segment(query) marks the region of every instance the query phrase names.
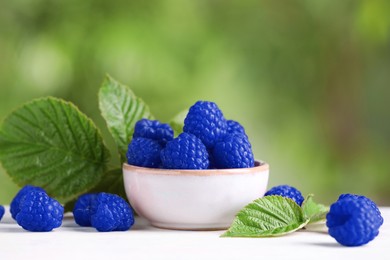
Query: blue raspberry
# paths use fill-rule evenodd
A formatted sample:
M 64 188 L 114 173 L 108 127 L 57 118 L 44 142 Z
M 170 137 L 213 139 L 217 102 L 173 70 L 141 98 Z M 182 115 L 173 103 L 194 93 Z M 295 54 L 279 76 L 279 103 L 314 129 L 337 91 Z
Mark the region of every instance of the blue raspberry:
M 74 206 L 73 213 L 75 221 L 78 225 L 83 226 L 91 226 L 91 212 L 93 204 L 94 202 L 95 204 L 97 194 L 91 193 L 87 194 L 85 194 L 80 196 L 77 200 Z
M 152 168 L 159 168 L 161 161 L 160 157 L 160 153 L 162 148 L 160 144 L 156 141 L 151 139 L 139 137 L 140 138 L 133 138 L 128 147 L 128 150 L 126 155 L 128 164 L 138 166 Z
M 242 134 L 246 136 L 246 133 L 244 128 L 241 124 L 236 121 L 232 120 L 227 120 L 227 133 L 230 134 Z
M 157 141 L 163 146 L 169 141 L 173 139 L 174 135 L 174 133 L 172 129 L 168 124 L 164 124 L 158 121 L 159 120 L 140 119 L 136 124 L 134 129 L 133 138 L 137 138 L 140 137 L 152 139 Z
M 369 203 L 374 210 L 378 213 L 380 225 L 382 225 L 384 220 L 383 221 L 383 217 L 382 217 L 379 209 L 375 203 L 375 202 L 370 199 L 367 197 L 361 195 L 351 194 L 341 194 L 338 199 L 338 200 L 345 199 L 361 199 L 367 201 L 367 203 Z
M 366 244 L 374 239 L 379 233 L 379 228 L 383 223 L 383 219 L 379 210 L 373 201 L 365 197 L 351 194 L 345 194 L 340 196 L 339 200 L 334 203 L 330 206 L 330 210 L 326 217 L 327 221 L 326 224 L 328 228 L 328 233 L 339 243 L 345 246 L 360 246 Z
M 0 205 L 0 220 L 1 220 L 5 212 L 5 210 L 4 206 Z
M 235 168 L 247 168 L 254 167 L 254 158 L 250 143 L 246 136 L 239 134 L 234 134 L 232 135 L 228 135 L 221 141 L 216 144 L 213 150 L 213 155 L 215 166 L 220 169 Z
M 184 121 L 184 126 L 183 128 L 184 132 L 192 134 L 199 138 L 204 144 L 209 149 L 213 148 L 215 144 L 225 136 L 227 129 L 227 123 L 221 111 L 218 107 L 214 102 L 202 101 L 198 101 L 190 108 L 188 113 Z
M 20 209 L 20 207 L 19 209 L 21 199 L 30 191 L 34 190 L 46 192 L 42 188 L 30 185 L 26 185 L 16 194 L 12 201 L 10 205 L 10 210 L 12 218 L 16 220 L 16 215 L 19 213 Z
M 37 232 L 46 232 L 58 227 L 61 226 L 63 218 L 64 210 L 63 206 L 56 200 L 48 196 L 46 192 L 32 189 L 25 194 L 21 199 L 19 205 L 19 211 L 16 216 L 16 220 L 18 224 L 24 228 L 25 230 Z
M 163 168 L 168 169 L 207 169 L 209 165 L 208 153 L 206 148 L 204 144 L 195 136 L 191 134 L 185 133 L 181 133 L 178 137 L 167 143 L 166 147 L 161 151 L 161 156 L 162 164 Z
M 106 193 L 102 192 L 97 195 L 95 201 L 92 205 L 91 223 L 99 232 L 120 231 L 125 231 L 129 229 L 134 223 L 134 216 L 129 204 L 122 198 L 118 195 Z
M 294 187 L 287 185 L 280 185 L 272 188 L 268 191 L 266 192 L 264 196 L 277 195 L 289 198 L 293 200 L 300 206 L 301 206 L 303 201 L 304 201 L 304 198 L 299 190 Z

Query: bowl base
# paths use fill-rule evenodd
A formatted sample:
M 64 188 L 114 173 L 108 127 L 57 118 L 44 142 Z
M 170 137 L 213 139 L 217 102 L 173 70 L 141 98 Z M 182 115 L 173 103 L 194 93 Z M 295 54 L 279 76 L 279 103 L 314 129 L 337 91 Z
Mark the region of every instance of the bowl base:
M 213 224 L 201 224 L 193 223 L 195 224 L 189 223 L 182 224 L 180 223 L 168 223 L 154 222 L 150 222 L 151 225 L 158 228 L 174 230 L 193 231 L 212 231 L 225 230 L 229 228 L 231 224 L 217 224 L 219 223 Z

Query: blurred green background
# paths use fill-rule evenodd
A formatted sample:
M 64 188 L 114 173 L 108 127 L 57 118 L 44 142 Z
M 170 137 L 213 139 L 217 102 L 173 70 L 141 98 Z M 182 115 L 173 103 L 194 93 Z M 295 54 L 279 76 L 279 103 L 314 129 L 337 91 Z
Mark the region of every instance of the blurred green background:
M 114 151 L 115 147 L 98 110 L 97 97 L 98 89 L 106 73 L 131 87 L 135 93 L 146 101 L 157 118 L 166 121 L 198 100 L 211 100 L 218 104 L 227 118 L 240 121 L 245 127 L 252 143 L 256 158 L 267 161 L 271 168 L 269 187 L 279 184 L 289 184 L 301 189 L 304 194 L 315 193 L 317 202 L 330 203 L 341 193 L 350 192 L 369 196 L 381 205 L 390 205 L 390 104 L 390 0 L 346 1 L 307 0 L 281 1 L 236 1 L 208 0 L 190 1 L 170 0 L 166 1 L 42 0 L 3 0 L 0 4 L 0 120 L 4 119 L 14 108 L 34 98 L 51 95 L 72 101 L 85 113 L 94 120 L 105 136 L 108 145 Z M 0 168 L 0 203 L 8 204 L 18 189 L 4 171 Z

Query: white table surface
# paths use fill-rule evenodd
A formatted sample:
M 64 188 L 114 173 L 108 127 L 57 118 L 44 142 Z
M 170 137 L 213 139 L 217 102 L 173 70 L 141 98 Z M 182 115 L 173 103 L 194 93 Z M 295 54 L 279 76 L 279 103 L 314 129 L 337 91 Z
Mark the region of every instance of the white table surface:
M 8 209 L 0 224 L 0 260 L 7 259 L 84 259 L 88 260 L 103 259 L 127 259 L 131 260 L 150 259 L 244 259 L 314 259 L 355 259 L 390 259 L 390 225 L 387 221 L 390 217 L 390 207 L 381 207 L 381 211 L 385 220 L 376 239 L 365 246 L 357 247 L 344 247 L 340 245 L 331 237 L 327 233 L 325 225 L 321 224 L 307 230 L 299 231 L 282 237 L 266 238 L 222 238 L 218 236 L 225 231 L 180 231 L 159 229 L 152 227 L 143 219 L 137 218 L 136 223 L 131 230 L 124 232 L 116 232 L 100 233 L 91 228 L 79 227 L 70 215 L 65 218 L 61 227 L 51 232 L 38 233 L 25 231 L 11 218 Z

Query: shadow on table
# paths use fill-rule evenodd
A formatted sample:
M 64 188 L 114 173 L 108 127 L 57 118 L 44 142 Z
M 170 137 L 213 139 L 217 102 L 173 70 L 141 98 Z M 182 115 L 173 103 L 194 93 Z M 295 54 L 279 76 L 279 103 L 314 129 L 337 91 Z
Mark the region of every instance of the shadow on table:
M 312 242 L 310 243 L 306 243 L 307 245 L 312 246 L 322 247 L 331 248 L 345 248 L 339 244 L 335 242 Z
M 14 226 L 8 225 L 10 226 L 5 225 L 0 228 L 0 233 L 28 233 L 30 232 L 25 230 L 21 227 L 17 226 L 12 225 Z

